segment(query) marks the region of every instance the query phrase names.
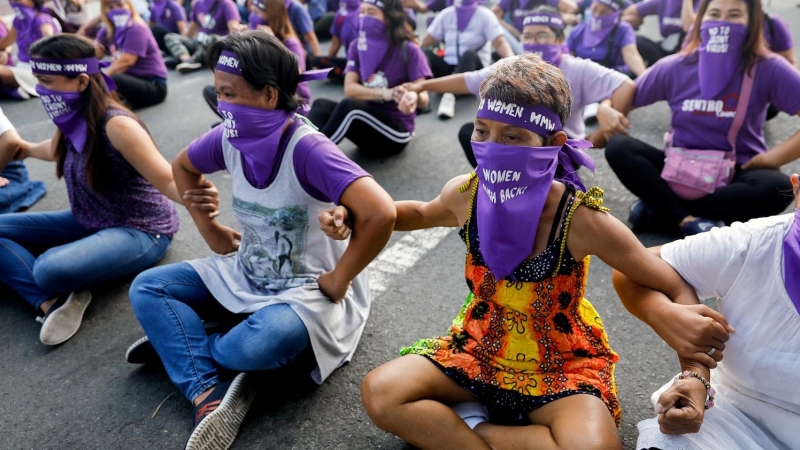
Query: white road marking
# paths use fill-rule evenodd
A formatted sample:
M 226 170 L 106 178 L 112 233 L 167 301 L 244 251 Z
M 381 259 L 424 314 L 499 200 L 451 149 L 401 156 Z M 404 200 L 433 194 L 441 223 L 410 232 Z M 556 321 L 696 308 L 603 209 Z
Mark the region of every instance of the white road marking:
M 391 279 L 401 276 L 412 267 L 431 250 L 439 244 L 453 229 L 440 227 L 409 232 L 401 239 L 386 249 L 368 266 L 369 274 L 369 283 L 372 299 L 374 300 L 381 296 L 386 291 Z

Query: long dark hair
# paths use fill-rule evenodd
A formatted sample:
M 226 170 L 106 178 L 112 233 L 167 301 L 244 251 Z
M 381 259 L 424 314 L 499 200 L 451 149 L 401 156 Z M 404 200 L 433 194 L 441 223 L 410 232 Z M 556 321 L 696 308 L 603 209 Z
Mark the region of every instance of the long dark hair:
M 742 55 L 745 62 L 745 66 L 748 70 L 759 60 L 765 58 L 768 54 L 766 43 L 763 32 L 764 15 L 760 0 L 750 0 L 743 2 L 747 5 L 748 15 L 748 35 L 741 49 Z M 704 16 L 712 0 L 703 0 L 698 9 L 691 32 L 688 37 L 688 43 L 681 53 L 686 54 L 692 53 L 700 47 L 701 43 L 700 27 Z
M 385 17 L 388 37 L 391 45 L 396 46 L 401 45 L 405 40 L 415 41 L 415 36 L 408 23 L 408 17 L 403 9 L 401 0 L 383 0 L 384 6 L 383 12 Z
M 101 74 L 89 75 L 89 85 L 81 94 L 84 105 L 84 119 L 87 125 L 87 137 L 84 149 L 87 154 L 87 164 L 86 171 L 89 184 L 95 192 L 101 192 L 112 183 L 114 176 L 111 164 L 106 152 L 104 139 L 105 133 L 106 114 L 109 109 L 120 109 L 132 114 L 119 103 L 116 93 L 108 91 Z M 30 48 L 30 53 L 32 57 L 58 60 L 92 58 L 96 56 L 93 44 L 85 38 L 72 34 L 60 34 L 36 41 Z M 66 151 L 66 138 L 62 132 L 57 145 L 57 177 L 62 178 Z
M 209 48 L 207 56 L 207 63 L 209 67 L 215 67 L 222 51 L 234 52 L 240 60 L 243 78 L 254 90 L 261 90 L 268 86 L 275 88 L 278 92 L 278 101 L 275 109 L 294 111 L 302 104 L 302 99 L 295 94 L 299 81 L 299 69 L 297 56 L 293 53 L 277 38 L 262 31 L 254 30 L 241 33 L 233 33 L 216 42 Z
M 284 41 L 288 38 L 297 36 L 291 24 L 286 6 L 284 0 L 265 0 L 264 3 L 266 7 L 265 13 L 267 13 L 269 25 L 275 35 L 279 40 Z

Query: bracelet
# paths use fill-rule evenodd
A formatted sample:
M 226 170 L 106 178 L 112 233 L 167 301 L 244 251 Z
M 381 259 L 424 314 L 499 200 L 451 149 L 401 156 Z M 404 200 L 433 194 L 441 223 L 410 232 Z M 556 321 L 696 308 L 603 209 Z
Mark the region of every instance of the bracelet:
M 377 102 L 379 103 L 383 103 L 385 102 L 384 97 L 385 88 L 383 87 L 381 87 L 377 89 Z
M 673 379 L 676 380 L 690 378 L 695 378 L 702 382 L 706 388 L 707 392 L 707 398 L 704 405 L 704 411 L 714 407 L 715 391 L 711 386 L 709 382 L 702 376 L 698 373 L 694 371 L 684 371 L 677 376 Z

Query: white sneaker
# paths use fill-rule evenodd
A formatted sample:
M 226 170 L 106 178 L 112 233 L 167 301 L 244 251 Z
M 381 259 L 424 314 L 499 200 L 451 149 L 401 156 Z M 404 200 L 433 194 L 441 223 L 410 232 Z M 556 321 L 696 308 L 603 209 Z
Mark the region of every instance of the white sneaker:
M 583 116 L 584 121 L 590 120 L 595 118 L 597 113 L 599 109 L 600 104 L 598 103 L 594 103 L 587 105 L 584 107 L 584 111 Z
M 201 63 L 192 61 L 186 61 L 178 64 L 175 68 L 180 73 L 184 74 L 189 73 L 200 69 L 204 66 Z
M 456 99 L 454 94 L 446 93 L 442 95 L 437 113 L 440 118 L 445 119 L 453 118 L 455 114 L 455 105 Z
M 84 313 L 92 298 L 91 292 L 87 291 L 74 291 L 64 300 L 59 300 L 54 303 L 42 320 L 43 324 L 40 333 L 40 340 L 45 345 L 58 345 L 68 340 L 76 334 L 81 325 Z

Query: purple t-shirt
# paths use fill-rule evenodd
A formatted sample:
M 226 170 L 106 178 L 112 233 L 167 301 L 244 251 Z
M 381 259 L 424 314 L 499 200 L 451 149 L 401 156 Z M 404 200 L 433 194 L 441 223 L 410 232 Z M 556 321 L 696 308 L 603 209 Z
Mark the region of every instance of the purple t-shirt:
M 651 15 L 657 14 L 659 18 L 660 34 L 665 38 L 673 34 L 682 32 L 681 10 L 682 4 L 681 0 L 646 0 L 635 5 L 641 19 Z M 694 5 L 696 10 L 699 5 L 699 0 L 695 0 Z
M 521 32 L 523 29 L 523 22 L 526 15 L 537 7 L 543 5 L 547 5 L 558 8 L 558 0 L 501 0 L 498 4 L 504 13 L 510 13 L 512 18 L 512 23 L 517 30 Z
M 792 36 L 787 24 L 779 17 L 771 15 L 768 20 L 765 16 L 764 25 L 764 34 L 770 49 L 774 52 L 782 52 L 793 48 L 793 41 Z M 768 23 L 769 19 L 773 22 L 771 28 Z
M 567 44 L 571 52 L 578 57 L 592 60 L 607 67 L 617 70 L 624 73 L 628 71 L 626 66 L 622 57 L 622 49 L 628 45 L 636 45 L 636 37 L 635 32 L 630 24 L 621 20 L 617 27 L 614 45 L 610 53 L 610 58 L 606 59 L 611 63 L 604 63 L 608 50 L 608 45 L 604 43 L 596 47 L 590 48 L 583 46 L 583 33 L 589 28 L 589 22 L 583 22 L 575 26 L 569 35 L 567 40 Z
M 55 23 L 54 19 L 48 14 L 40 12 L 30 21 L 22 21 L 16 15 L 12 23 L 12 27 L 17 30 L 17 37 L 16 42 L 18 49 L 18 60 L 26 63 L 30 61 L 29 48 L 31 44 L 43 37 L 42 30 L 42 26 L 49 25 L 53 26 L 54 34 L 58 34 L 60 29 Z
M 154 23 L 162 26 L 171 32 L 175 33 L 179 33 L 177 23 L 182 21 L 187 22 L 187 17 L 184 9 L 176 0 L 165 0 L 165 5 L 163 9 L 156 8 L 151 4 L 150 12 L 151 11 L 150 21 Z
M 348 49 L 351 42 L 355 40 L 358 36 L 359 28 L 359 14 L 357 10 L 344 15 L 341 11 L 337 11 L 333 22 L 330 29 L 330 34 L 340 39 L 342 43 L 343 48 Z
M 107 36 L 108 29 L 104 27 L 98 33 L 96 40 L 107 49 L 108 53 L 116 57 L 118 53 L 129 53 L 138 57 L 136 62 L 126 70 L 126 74 L 140 78 L 149 79 L 156 78 L 166 80 L 167 76 L 167 70 L 157 43 L 149 27 L 142 22 L 134 21 L 127 31 L 119 48 L 115 46 L 113 38 Z
M 310 52 L 309 46 L 304 37 L 306 33 L 314 31 L 314 24 L 307 10 L 301 5 L 294 1 L 290 1 L 287 9 L 290 22 L 301 43 L 306 50 Z
M 306 53 L 298 38 L 294 37 L 289 37 L 283 41 L 283 44 L 293 53 L 298 57 L 298 65 L 301 72 L 306 71 Z M 307 83 L 305 82 L 300 82 L 297 87 L 296 94 L 303 98 L 306 104 L 310 106 L 311 98 L 311 93 Z
M 204 41 L 206 36 L 214 34 L 221 36 L 227 36 L 229 33 L 227 23 L 234 20 L 238 22 L 241 20 L 240 14 L 237 5 L 231 0 L 199 0 L 193 7 L 191 14 L 191 21 L 198 23 L 200 27 L 196 40 Z
M 733 121 L 744 74 L 739 72 L 733 76 L 724 90 L 715 98 L 705 98 L 701 95 L 698 74 L 697 53 L 688 55 L 676 54 L 661 59 L 635 80 L 637 87 L 633 106 L 639 107 L 663 100 L 668 101 L 672 114 L 673 146 L 699 150 L 707 149 L 731 151 L 727 136 Z M 800 73 L 783 58 L 773 57 L 759 62 L 747 113 L 737 139 L 737 162 L 743 164 L 757 154 L 768 150 L 763 131 L 768 104 L 772 104 L 779 110 L 791 115 L 800 114 Z
M 77 221 L 84 227 L 90 230 L 97 230 L 115 227 L 128 227 L 152 234 L 161 234 L 171 237 L 178 231 L 179 223 L 178 214 L 172 201 L 159 191 L 133 167 L 111 143 L 105 132 L 105 123 L 114 116 L 121 115 L 136 118 L 129 113 L 118 110 L 110 110 L 106 113 L 102 136 L 106 154 L 114 174 L 111 185 L 101 192 L 94 191 L 89 184 L 86 169 L 90 152 L 77 153 L 68 139 L 63 172 L 72 211 Z
M 402 45 L 390 47 L 377 68 L 377 72 L 367 80 L 360 80 L 363 85 L 374 88 L 392 88 L 401 84 L 423 78 L 431 78 L 432 74 L 425 56 L 420 47 L 412 42 L 408 42 L 406 53 L 407 64 L 403 63 Z M 398 109 L 395 101 L 381 103 L 373 103 L 378 107 L 382 108 L 388 115 L 400 121 L 408 132 L 414 132 L 415 112 L 404 114 Z M 354 72 L 360 75 L 360 64 L 357 40 L 352 42 L 348 49 L 345 73 Z
M 344 155 L 338 147 L 326 137 L 317 132 L 303 137 L 296 144 L 293 156 L 293 164 L 296 175 L 301 185 L 306 192 L 317 200 L 338 204 L 343 193 L 358 178 L 371 176 L 359 166 Z M 219 125 L 191 143 L 188 148 L 188 157 L 193 166 L 202 173 L 208 174 L 227 169 L 223 152 L 224 126 Z M 245 177 L 251 185 L 259 189 L 264 189 L 272 183 L 279 172 L 272 169 L 280 166 L 290 139 L 300 126 L 304 125 L 302 121 L 296 118 L 282 136 L 276 153 L 272 155 L 265 154 L 263 162 L 272 161 L 271 177 L 262 186 L 257 183 L 252 169 L 243 157 L 241 161 Z

